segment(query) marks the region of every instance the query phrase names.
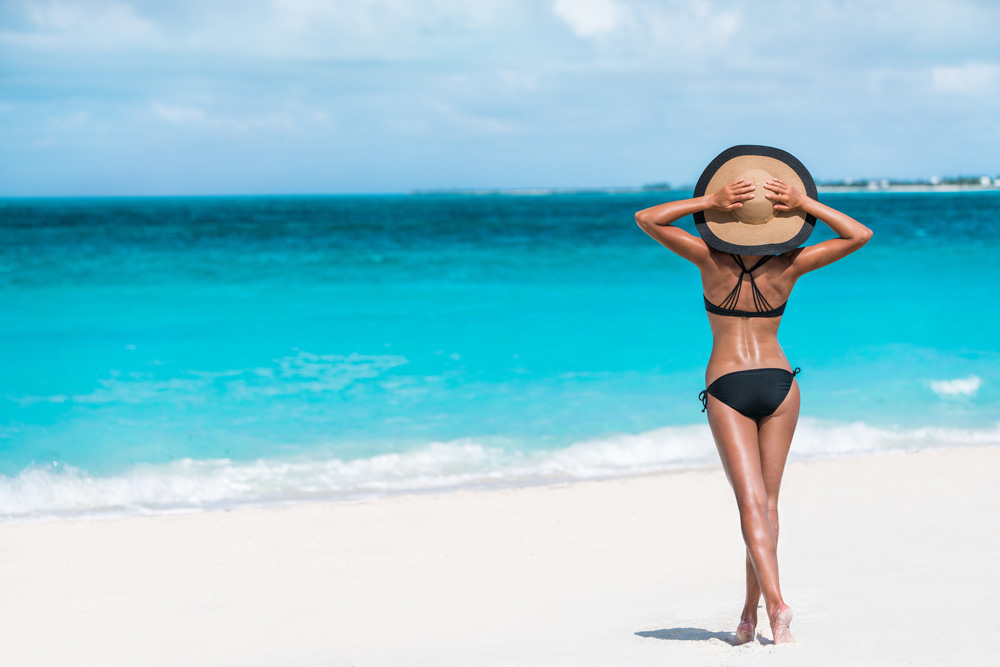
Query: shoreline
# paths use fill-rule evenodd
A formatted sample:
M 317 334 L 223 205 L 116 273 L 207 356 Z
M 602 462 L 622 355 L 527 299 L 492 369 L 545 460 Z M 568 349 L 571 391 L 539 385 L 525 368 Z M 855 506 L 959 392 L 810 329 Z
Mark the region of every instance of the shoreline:
M 392 455 L 392 470 L 381 456 L 353 461 L 332 459 L 180 460 L 158 465 L 143 464 L 113 476 L 94 476 L 64 464 L 57 473 L 45 467 L 26 468 L 14 477 L 0 476 L 0 526 L 57 522 L 92 521 L 215 513 L 250 508 L 282 508 L 329 503 L 356 503 L 387 498 L 541 487 L 635 478 L 721 468 L 710 431 L 704 423 L 582 441 L 563 448 L 531 452 L 498 450 L 476 445 L 470 461 L 467 442 L 450 449 L 448 443 L 436 443 Z M 827 422 L 806 417 L 800 423 L 789 459 L 790 463 L 890 455 L 926 450 L 1000 446 L 1000 422 L 989 428 L 953 429 L 938 427 L 879 429 L 860 422 L 845 423 Z M 357 471 L 377 470 L 378 476 L 364 481 Z M 337 474 L 341 485 L 353 479 L 354 487 L 332 485 Z M 330 486 L 318 489 L 317 482 L 324 478 Z M 420 465 L 413 469 L 410 457 Z M 436 455 L 436 464 L 427 460 Z
M 195 665 L 475 665 L 680 664 L 894 664 L 921 665 L 992 664 L 1000 627 L 993 559 L 1000 545 L 1000 525 L 989 519 L 1000 510 L 993 472 L 1000 464 L 1000 446 L 910 451 L 898 455 L 790 462 L 782 488 L 780 557 L 784 595 L 795 611 L 796 648 L 768 646 L 766 623 L 757 627 L 765 639 L 740 648 L 729 645 L 742 601 L 743 550 L 735 504 L 721 468 L 548 486 L 401 496 L 349 503 L 327 503 L 155 517 L 0 525 L 0 581 L 10 602 L 0 608 L 0 621 L 15 629 L 4 643 L 10 664 Z

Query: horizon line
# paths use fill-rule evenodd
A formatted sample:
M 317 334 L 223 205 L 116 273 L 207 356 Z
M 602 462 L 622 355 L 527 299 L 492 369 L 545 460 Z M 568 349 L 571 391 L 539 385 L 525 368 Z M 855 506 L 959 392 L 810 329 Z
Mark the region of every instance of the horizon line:
M 24 195 L 0 194 L 0 201 L 23 200 L 90 199 L 170 199 L 185 198 L 194 199 L 225 198 L 229 199 L 246 198 L 372 197 L 454 195 L 480 196 L 495 195 L 520 196 L 536 196 L 574 194 L 651 194 L 657 192 L 692 192 L 695 186 L 691 184 L 672 186 L 668 184 L 648 184 L 643 186 L 521 187 L 418 188 L 401 191 L 362 192 L 269 192 L 247 193 L 92 194 Z M 1000 177 L 992 179 L 988 184 L 984 182 L 974 183 L 969 180 L 933 182 L 920 180 L 868 179 L 852 179 L 818 182 L 817 189 L 821 192 L 907 192 L 1000 191 Z

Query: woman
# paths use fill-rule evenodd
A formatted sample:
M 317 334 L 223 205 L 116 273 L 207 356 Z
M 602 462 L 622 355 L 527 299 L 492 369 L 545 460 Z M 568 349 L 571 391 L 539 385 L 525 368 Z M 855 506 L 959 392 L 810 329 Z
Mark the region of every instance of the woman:
M 763 149 L 767 147 L 733 147 L 709 166 L 713 176 L 745 174 L 702 196 L 663 204 L 637 212 L 636 221 L 647 234 L 700 269 L 713 346 L 706 373 L 706 390 L 701 396 L 726 475 L 735 493 L 746 547 L 746 599 L 735 636 L 738 645 L 755 639 L 759 598 L 763 594 L 775 644 L 795 642 L 789 630 L 792 614 L 780 591 L 776 550 L 778 534 L 777 500 L 783 471 L 799 413 L 800 393 L 791 367 L 778 342 L 777 333 L 786 302 L 799 276 L 837 261 L 862 247 L 872 237 L 872 231 L 852 218 L 818 202 L 790 183 L 796 177 L 764 178 L 762 170 L 720 159 L 746 153 L 737 149 Z M 733 234 L 720 222 L 713 227 L 719 236 L 729 235 L 745 245 L 720 241 L 709 229 L 705 214 L 738 214 L 742 208 L 753 206 L 784 224 L 795 217 L 823 221 L 840 237 L 775 255 L 761 253 L 729 254 L 718 249 L 775 247 L 744 235 L 759 233 L 767 225 L 743 225 L 744 231 Z M 672 225 L 677 219 L 695 213 L 704 240 Z M 811 230 L 811 226 L 787 241 L 796 247 Z M 801 166 L 794 158 L 776 148 L 767 154 L 785 156 Z M 815 191 L 804 167 L 799 173 Z

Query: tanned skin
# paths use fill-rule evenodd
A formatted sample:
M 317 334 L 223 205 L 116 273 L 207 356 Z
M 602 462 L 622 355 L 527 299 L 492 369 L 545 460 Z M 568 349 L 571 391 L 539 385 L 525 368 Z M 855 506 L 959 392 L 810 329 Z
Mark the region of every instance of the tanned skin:
M 776 546 L 778 537 L 778 495 L 784 467 L 798 418 L 800 398 L 798 383 L 793 379 L 791 390 L 777 410 L 757 423 L 709 394 L 707 408 L 708 420 L 728 479 L 735 493 L 746 549 L 746 598 L 735 638 L 738 645 L 755 639 L 759 599 L 763 595 L 775 644 L 795 642 L 789 630 L 792 614 L 780 591 Z M 754 280 L 768 302 L 777 306 L 786 302 L 799 277 L 841 259 L 861 248 L 872 238 L 872 231 L 858 221 L 801 193 L 776 177 L 765 184 L 763 196 L 771 201 L 776 211 L 803 211 L 828 225 L 840 237 L 779 255 L 754 272 Z M 702 239 L 672 225 L 686 215 L 710 209 L 732 211 L 759 194 L 753 185 L 740 179 L 709 195 L 657 205 L 638 212 L 634 217 L 641 228 L 662 245 L 699 267 L 705 296 L 716 305 L 726 298 L 741 273 L 731 257 L 708 246 Z M 781 318 L 748 318 L 707 314 L 713 336 L 713 346 L 705 377 L 706 387 L 721 376 L 735 371 L 759 368 L 792 369 L 776 338 Z M 751 290 L 745 289 L 734 309 L 754 311 Z M 745 266 L 752 266 L 760 257 L 742 256 Z

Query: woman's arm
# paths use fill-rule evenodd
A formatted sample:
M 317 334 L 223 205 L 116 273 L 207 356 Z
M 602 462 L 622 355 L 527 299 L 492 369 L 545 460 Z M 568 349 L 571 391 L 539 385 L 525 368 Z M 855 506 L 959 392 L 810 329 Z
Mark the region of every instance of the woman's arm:
M 779 179 L 774 178 L 763 186 L 772 192 L 764 195 L 772 201 L 776 211 L 789 211 L 798 209 L 821 220 L 829 226 L 840 238 L 828 240 L 815 245 L 799 249 L 792 256 L 792 269 L 797 276 L 817 269 L 839 260 L 864 246 L 872 237 L 872 230 L 845 214 L 821 203 L 797 191 L 793 187 Z
M 709 258 L 709 249 L 702 239 L 671 225 L 677 220 L 687 215 L 711 208 L 717 208 L 721 210 L 732 210 L 743 206 L 742 202 L 753 198 L 754 185 L 745 183 L 740 179 L 713 194 L 691 199 L 669 202 L 640 211 L 635 214 L 636 223 L 650 236 L 675 253 L 701 267 Z

